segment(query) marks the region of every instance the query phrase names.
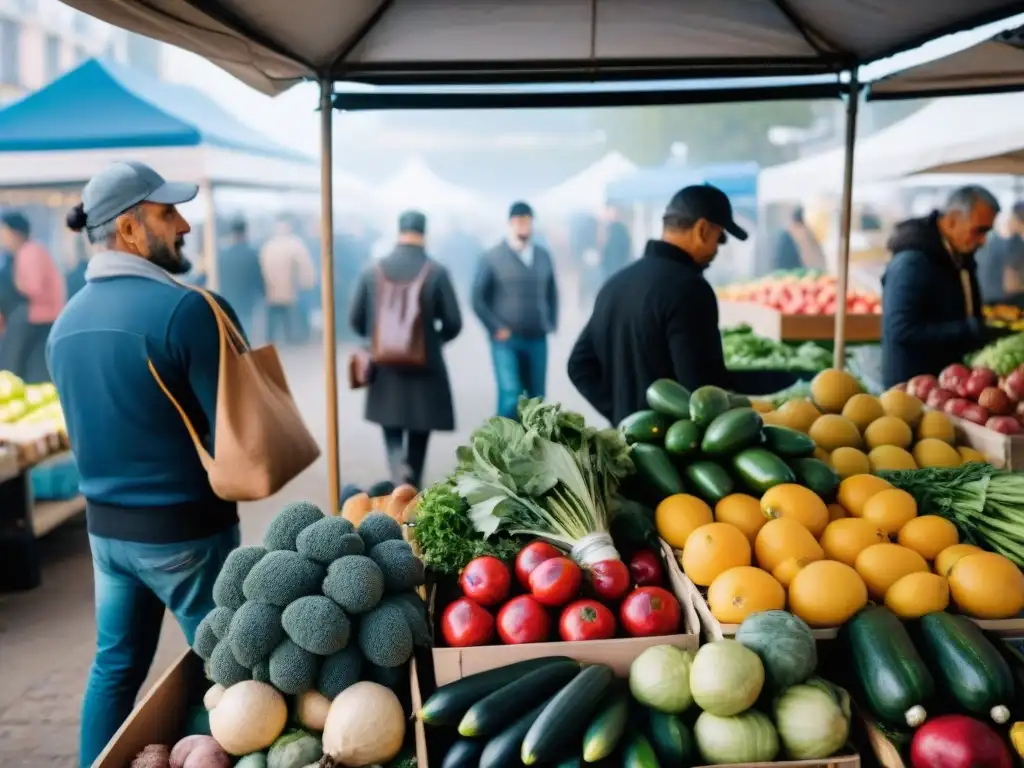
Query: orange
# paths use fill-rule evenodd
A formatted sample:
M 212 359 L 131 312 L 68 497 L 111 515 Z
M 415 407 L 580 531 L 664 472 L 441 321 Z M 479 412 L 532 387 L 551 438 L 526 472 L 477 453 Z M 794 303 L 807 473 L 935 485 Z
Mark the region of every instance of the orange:
M 924 515 L 910 520 L 899 530 L 898 543 L 914 550 L 927 560 L 932 561 L 944 550 L 959 543 L 959 532 L 954 524 L 942 517 L 935 515 Z
M 917 516 L 917 505 L 914 497 L 904 490 L 891 488 L 872 495 L 865 503 L 862 509 L 862 517 L 880 528 L 888 535 L 895 535 L 907 524 Z
M 841 505 L 836 503 L 832 503 L 827 505 L 829 516 L 829 520 L 830 522 L 848 517 L 846 510 Z
M 829 523 L 819 541 L 828 559 L 839 561 L 853 567 L 860 552 L 872 545 L 888 541 L 884 532 L 866 519 L 858 518 L 843 518 Z
M 927 563 L 919 554 L 908 548 L 893 543 L 879 543 L 866 548 L 859 553 L 855 562 L 855 569 L 865 583 L 872 598 L 876 600 L 883 600 L 888 589 L 900 579 L 908 574 L 916 572 L 928 572 Z
M 933 573 L 915 572 L 903 576 L 888 589 L 885 596 L 885 605 L 899 617 L 905 619 L 915 619 L 930 613 L 944 611 L 949 604 L 949 585 L 945 578 Z
M 753 545 L 760 528 L 766 523 L 767 519 L 761 510 L 760 502 L 757 498 L 743 493 L 735 493 L 722 498 L 716 505 L 714 511 L 714 518 L 716 522 L 727 523 L 733 525 L 742 531 Z
M 690 534 L 696 529 L 713 521 L 712 511 L 708 504 L 696 496 L 685 494 L 674 494 L 661 501 L 655 510 L 655 524 L 660 537 L 675 549 L 683 549 Z
M 732 568 L 751 565 L 751 547 L 747 538 L 737 527 L 724 523 L 710 523 L 699 528 L 688 537 L 680 561 L 684 571 L 695 584 L 706 587 L 712 583 L 718 575 Z
M 789 610 L 812 627 L 820 628 L 841 626 L 867 605 L 868 593 L 863 581 L 854 569 L 836 561 L 824 560 L 808 564 L 797 573 L 789 588 Z
M 948 577 L 952 599 L 963 613 L 979 619 L 1003 619 L 1015 617 L 1024 609 L 1024 575 L 1014 563 L 1004 556 L 989 551 L 965 556 L 958 560 L 949 571 Z
M 958 560 L 968 555 L 982 552 L 982 548 L 969 544 L 956 544 L 946 548 L 939 553 L 934 560 L 934 569 L 936 573 L 944 577 L 948 577 L 949 571 Z
M 769 574 L 761 569 L 749 566 L 742 566 L 732 568 L 719 574 L 711 584 L 708 590 L 708 604 L 712 614 L 718 621 L 727 624 L 740 624 L 749 614 L 770 610 L 782 610 L 785 606 L 786 595 L 782 585 Z
M 792 558 L 799 560 L 814 561 L 823 559 L 824 553 L 820 545 L 805 527 L 791 518 L 779 518 L 766 523 L 759 532 L 754 547 L 757 563 L 764 570 L 773 572 L 784 562 Z
M 781 518 L 791 518 L 803 525 L 816 538 L 821 535 L 828 523 L 828 512 L 825 502 L 813 491 L 801 485 L 790 483 L 785 483 L 773 487 L 762 496 L 760 503 L 765 516 L 772 519 Z
M 837 500 L 846 510 L 850 516 L 857 517 L 861 516 L 865 504 L 872 496 L 884 490 L 892 488 L 891 484 L 881 478 L 868 474 L 859 474 L 850 476 L 842 480 L 838 489 Z

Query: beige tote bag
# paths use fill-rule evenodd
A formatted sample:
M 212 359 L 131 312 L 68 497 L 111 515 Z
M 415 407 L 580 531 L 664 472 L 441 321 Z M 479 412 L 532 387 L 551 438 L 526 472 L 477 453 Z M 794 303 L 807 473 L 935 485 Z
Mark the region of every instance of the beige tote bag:
M 320 456 L 320 449 L 305 425 L 292 397 L 276 349 L 270 345 L 254 349 L 250 348 L 227 314 L 207 291 L 188 286 L 203 295 L 214 314 L 218 325 L 220 356 L 213 457 L 207 450 L 185 411 L 169 390 L 150 361 L 149 368 L 158 385 L 178 411 L 192 439 L 199 457 L 208 475 L 211 486 L 218 497 L 230 501 L 253 501 L 263 499 L 275 493 L 313 463 Z

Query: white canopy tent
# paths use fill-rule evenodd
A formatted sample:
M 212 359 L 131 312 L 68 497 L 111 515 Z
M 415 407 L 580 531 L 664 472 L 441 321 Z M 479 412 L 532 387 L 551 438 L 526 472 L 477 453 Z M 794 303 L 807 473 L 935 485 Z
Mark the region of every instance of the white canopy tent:
M 535 199 L 535 209 L 541 213 L 571 213 L 583 211 L 594 212 L 598 210 L 604 205 L 606 198 L 606 190 L 609 184 L 636 170 L 637 166 L 617 151 L 611 151 L 581 171 L 539 195 Z
M 416 157 L 409 161 L 398 171 L 375 189 L 375 196 L 381 207 L 391 219 L 388 223 L 393 225 L 393 217 L 403 210 L 410 209 L 420 210 L 428 215 L 438 215 L 448 213 L 462 213 L 481 214 L 488 210 L 482 198 L 472 191 L 446 180 L 435 173 L 422 158 Z

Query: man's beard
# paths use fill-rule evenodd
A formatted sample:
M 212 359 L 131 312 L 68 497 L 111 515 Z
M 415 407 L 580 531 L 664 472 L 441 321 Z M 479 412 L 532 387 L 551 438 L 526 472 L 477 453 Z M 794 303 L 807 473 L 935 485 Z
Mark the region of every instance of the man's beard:
M 172 275 L 183 275 L 189 272 L 193 266 L 190 261 L 182 252 L 184 243 L 182 239 L 175 242 L 173 249 L 163 241 L 150 236 L 148 244 L 150 253 L 149 261 Z

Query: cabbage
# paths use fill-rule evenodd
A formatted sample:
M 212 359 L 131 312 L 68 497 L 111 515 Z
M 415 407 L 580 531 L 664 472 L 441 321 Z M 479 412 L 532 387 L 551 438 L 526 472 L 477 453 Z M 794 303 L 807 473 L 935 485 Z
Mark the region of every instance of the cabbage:
M 323 754 L 320 740 L 311 734 L 301 730 L 295 730 L 280 737 L 270 749 L 267 755 L 267 768 L 301 768 L 320 759 Z
M 741 713 L 753 705 L 761 693 L 765 676 L 763 664 L 756 653 L 733 639 L 722 639 L 701 647 L 694 658 L 690 672 L 690 689 L 694 700 L 701 709 L 714 715 L 725 717 Z
M 748 710 L 742 714 L 729 717 L 721 717 L 705 712 L 700 715 L 694 726 L 694 737 L 703 760 L 709 764 L 758 763 L 773 761 L 779 750 L 779 741 L 774 726 L 766 715 L 756 710 Z
M 644 650 L 631 664 L 629 675 L 629 686 L 634 698 L 640 703 L 650 708 L 669 714 L 683 713 L 694 702 L 690 690 L 690 671 L 694 656 L 693 652 L 684 650 L 668 645 L 657 645 Z
M 790 687 L 777 698 L 774 705 L 775 720 L 782 743 L 790 756 L 798 760 L 820 759 L 831 756 L 844 746 L 848 738 L 851 713 L 849 696 L 845 690 L 819 678 L 812 678 L 803 684 Z

